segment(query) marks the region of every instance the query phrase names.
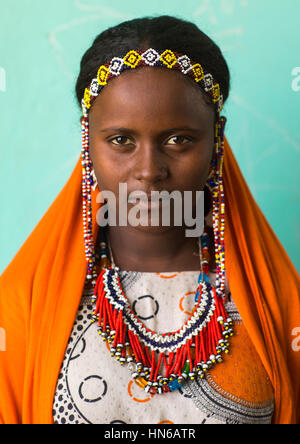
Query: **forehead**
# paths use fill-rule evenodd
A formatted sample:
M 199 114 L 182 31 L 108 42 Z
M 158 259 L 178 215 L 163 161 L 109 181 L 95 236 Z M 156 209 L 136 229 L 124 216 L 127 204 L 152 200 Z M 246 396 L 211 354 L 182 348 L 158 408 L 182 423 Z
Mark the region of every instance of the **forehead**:
M 109 82 L 96 99 L 90 111 L 90 123 L 104 124 L 113 122 L 118 123 L 129 121 L 138 123 L 146 119 L 149 124 L 178 121 L 180 124 L 183 120 L 190 123 L 199 122 L 209 122 L 214 116 L 214 109 L 207 102 L 204 98 L 204 94 L 198 85 L 192 80 L 178 72 L 164 68 L 143 67 L 125 72 Z

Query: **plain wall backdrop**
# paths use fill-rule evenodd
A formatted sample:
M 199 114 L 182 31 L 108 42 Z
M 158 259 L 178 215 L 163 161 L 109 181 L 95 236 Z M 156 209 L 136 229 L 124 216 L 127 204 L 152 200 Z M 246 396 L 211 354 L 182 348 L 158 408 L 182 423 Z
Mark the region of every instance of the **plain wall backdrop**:
M 135 0 L 0 0 L 0 51 L 1 205 L 1 235 L 0 272 L 6 267 L 53 201 L 69 177 L 79 157 L 81 148 L 80 118 L 81 114 L 76 102 L 74 90 L 81 58 L 96 36 L 106 28 L 122 21 L 139 17 L 167 14 L 193 21 L 220 46 L 229 64 L 232 78 L 231 95 L 223 113 L 228 119 L 226 134 L 243 173 L 255 198 L 295 265 L 300 270 L 300 236 L 299 232 L 300 194 L 300 124 L 300 53 L 299 0 L 188 0 L 184 2 L 177 0 L 152 0 L 148 2 Z

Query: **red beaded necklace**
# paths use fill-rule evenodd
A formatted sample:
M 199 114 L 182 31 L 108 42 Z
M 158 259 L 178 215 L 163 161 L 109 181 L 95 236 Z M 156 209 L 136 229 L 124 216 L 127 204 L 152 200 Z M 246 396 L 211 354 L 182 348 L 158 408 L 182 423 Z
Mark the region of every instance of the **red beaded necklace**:
M 224 305 L 223 298 L 218 296 L 208 277 L 209 270 L 208 235 L 204 232 L 199 243 L 200 248 L 201 268 L 195 298 L 195 304 L 192 314 L 182 327 L 174 332 L 160 334 L 147 328 L 133 311 L 121 285 L 119 268 L 108 264 L 107 242 L 103 238 L 100 244 L 100 257 L 104 266 L 98 277 L 95 287 L 93 303 L 96 303 L 91 322 L 98 322 L 98 329 L 104 341 L 109 343 L 111 356 L 115 357 L 122 365 L 128 364 L 134 380 L 147 392 L 153 394 L 160 394 L 181 388 L 185 380 L 205 377 L 206 372 L 217 363 L 222 362 L 222 353 L 228 353 L 228 338 L 233 335 L 232 320 L 228 317 Z

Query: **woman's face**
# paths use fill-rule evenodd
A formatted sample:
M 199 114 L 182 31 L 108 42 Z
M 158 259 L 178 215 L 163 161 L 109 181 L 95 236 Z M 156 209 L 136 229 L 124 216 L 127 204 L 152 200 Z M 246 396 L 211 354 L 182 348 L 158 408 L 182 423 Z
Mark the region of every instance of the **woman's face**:
M 111 191 L 116 195 L 118 205 L 119 183 L 126 183 L 128 194 L 134 191 L 142 191 L 149 195 L 154 191 L 180 191 L 203 191 L 210 169 L 214 147 L 214 130 L 215 116 L 213 107 L 207 105 L 199 87 L 180 73 L 162 68 L 146 67 L 123 73 L 107 85 L 95 101 L 89 115 L 90 156 L 92 161 L 100 190 Z

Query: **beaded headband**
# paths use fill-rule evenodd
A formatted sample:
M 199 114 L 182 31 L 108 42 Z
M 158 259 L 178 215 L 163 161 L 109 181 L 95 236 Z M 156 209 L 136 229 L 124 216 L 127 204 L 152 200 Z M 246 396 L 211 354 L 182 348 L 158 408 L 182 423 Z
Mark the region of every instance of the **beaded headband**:
M 92 80 L 89 88 L 85 89 L 82 105 L 83 117 L 81 125 L 82 133 L 82 169 L 83 225 L 85 248 L 85 253 L 87 264 L 87 278 L 95 286 L 97 278 L 96 254 L 92 231 L 92 206 L 91 191 L 94 181 L 92 173 L 93 167 L 89 154 L 89 123 L 88 114 L 96 98 L 111 79 L 116 77 L 126 70 L 134 69 L 142 66 L 161 67 L 177 70 L 193 79 L 212 100 L 219 114 L 223 108 L 223 96 L 220 89 L 220 85 L 216 83 L 211 74 L 207 73 L 200 63 L 193 63 L 188 56 L 167 50 L 157 51 L 151 48 L 145 51 L 130 50 L 124 57 L 115 57 L 107 64 L 100 66 L 96 78 Z M 226 121 L 226 117 L 219 117 L 215 127 L 215 145 L 216 159 L 213 163 L 214 175 L 208 180 L 212 192 L 213 206 L 213 225 L 215 245 L 217 271 L 216 276 L 216 292 L 221 298 L 225 293 L 225 248 L 224 241 L 225 219 L 225 205 L 222 175 L 224 147 L 224 132 Z
M 221 94 L 220 85 L 216 82 L 211 74 L 205 71 L 204 67 L 199 63 L 193 63 L 187 55 L 183 55 L 169 50 L 157 51 L 151 48 L 145 51 L 140 51 L 132 50 L 126 53 L 125 57 L 115 57 L 107 64 L 100 66 L 96 78 L 93 79 L 89 87 L 85 89 L 84 96 L 82 100 L 82 108 L 83 116 L 87 117 L 90 109 L 93 103 L 96 98 L 107 84 L 109 80 L 120 75 L 123 71 L 145 66 L 156 67 L 162 67 L 177 70 L 193 79 L 210 98 L 217 108 L 217 112 L 221 112 L 223 105 L 223 95 Z

